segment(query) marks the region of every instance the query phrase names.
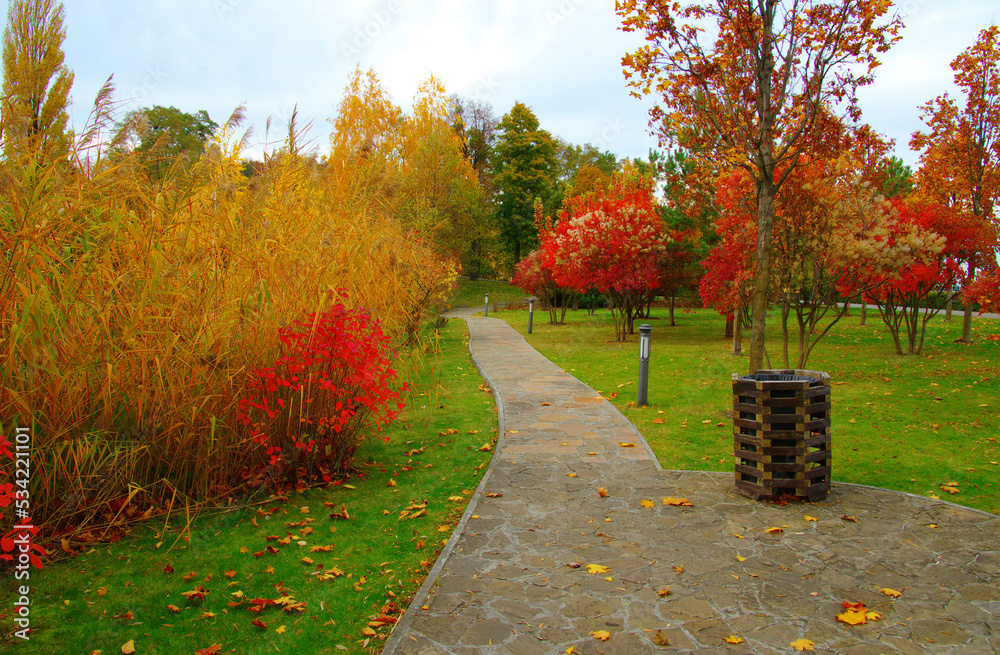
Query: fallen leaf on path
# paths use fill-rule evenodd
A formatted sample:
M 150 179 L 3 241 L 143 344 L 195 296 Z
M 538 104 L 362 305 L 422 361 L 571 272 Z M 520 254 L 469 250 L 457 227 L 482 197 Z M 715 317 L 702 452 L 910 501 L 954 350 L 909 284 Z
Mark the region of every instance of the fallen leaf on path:
M 683 564 L 675 566 L 672 567 L 675 572 L 679 573 L 683 573 L 684 569 L 684 568 Z
M 658 646 L 662 647 L 669 646 L 670 642 L 661 630 L 657 630 L 652 639 L 653 643 Z
M 856 523 L 860 521 L 854 517 L 846 514 L 841 517 L 842 520 L 850 522 L 854 522 Z
M 611 635 L 608 631 L 604 630 L 599 630 L 597 631 L 591 631 L 590 634 L 596 639 L 604 642 L 609 640 Z
M 737 635 L 731 635 L 723 639 L 724 643 L 733 644 L 740 644 L 744 642 L 743 638 Z
M 893 589 L 887 588 L 880 588 L 880 592 L 887 596 L 896 598 L 901 596 L 901 592 Z
M 739 555 L 736 555 L 736 560 L 740 562 L 745 562 L 746 560 L 746 558 Z
M 587 572 L 592 575 L 596 575 L 598 573 L 609 573 L 610 569 L 606 566 L 598 564 L 587 564 L 586 566 Z
M 651 508 L 655 507 L 655 502 L 649 499 L 642 499 L 641 502 L 641 506 L 644 508 Z
M 565 476 L 568 477 L 573 478 L 578 477 L 578 474 L 574 473 L 569 473 Z
M 666 506 L 693 506 L 691 502 L 687 498 L 665 497 L 661 497 L 662 502 Z
M 628 448 L 629 447 L 635 447 L 635 443 L 633 442 L 619 442 L 619 446 L 622 447 Z
M 665 597 L 670 594 L 670 585 L 668 585 L 668 586 L 663 589 L 662 589 L 657 592 L 659 597 Z
M 600 497 L 604 498 L 609 497 L 609 494 L 607 490 L 601 485 L 600 487 L 599 485 L 598 493 Z
M 766 533 L 773 534 L 778 534 L 783 533 L 783 528 L 777 527 L 770 527 L 765 530 Z
M 800 639 L 790 643 L 790 645 L 798 651 L 803 651 L 807 650 L 812 651 L 814 650 L 815 643 L 810 640 L 805 638 Z
M 866 623 L 868 619 L 867 617 L 868 611 L 864 603 L 849 603 L 845 602 L 841 605 L 846 609 L 843 613 L 836 615 L 836 619 L 850 625 L 858 625 Z
M 806 515 L 802 517 L 805 521 L 816 522 L 818 521 L 818 519 L 814 517 Z

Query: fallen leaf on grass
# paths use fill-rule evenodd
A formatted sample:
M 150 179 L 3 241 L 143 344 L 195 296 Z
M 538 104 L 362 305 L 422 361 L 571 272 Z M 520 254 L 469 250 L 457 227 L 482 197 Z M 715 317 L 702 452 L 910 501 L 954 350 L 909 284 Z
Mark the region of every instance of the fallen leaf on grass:
M 256 619 L 252 621 L 251 620 L 251 624 L 261 629 L 267 629 L 267 624 L 260 619 Z
M 197 599 L 204 599 L 211 591 L 203 588 L 200 584 L 196 589 L 191 591 L 181 592 L 181 595 L 185 596 L 188 600 Z
M 283 625 L 278 627 L 275 631 L 278 634 L 283 634 L 286 630 L 286 626 Z
M 651 508 L 655 507 L 655 503 L 653 500 L 647 499 L 642 499 L 641 502 L 641 506 L 644 508 Z
M 603 642 L 608 641 L 611 635 L 608 631 L 604 630 L 599 630 L 597 631 L 591 631 L 590 633 L 594 638 Z
M 446 430 L 439 432 L 439 436 L 448 436 L 456 434 L 458 434 L 458 430 L 450 428 L 446 429 Z
M 744 642 L 743 638 L 737 635 L 731 635 L 723 639 L 724 643 L 733 644 L 740 644 Z
M 361 631 L 363 635 L 364 635 L 368 637 L 373 637 L 377 635 L 376 631 L 369 627 L 364 627 Z
M 107 591 L 108 590 L 104 587 L 99 587 L 97 590 L 97 594 L 98 596 L 102 596 L 106 595 Z
M 655 424 L 664 424 L 665 420 L 662 418 L 655 418 L 651 421 Z
M 944 485 L 940 487 L 941 490 L 949 493 L 953 495 L 959 493 L 958 484 L 957 482 L 949 482 Z
M 350 516 L 347 509 L 345 504 L 342 504 L 340 512 L 334 512 L 329 515 L 329 518 L 349 520 Z
M 587 572 L 592 575 L 596 575 L 598 573 L 609 573 L 610 569 L 606 566 L 597 564 L 587 564 L 586 566 Z
M 666 506 L 693 506 L 691 502 L 687 498 L 665 497 L 661 497 L 662 502 Z
M 387 481 L 386 486 L 391 487 L 396 487 L 398 486 L 394 479 L 390 479 Z
M 180 612 L 181 610 L 180 608 L 174 605 L 170 604 L 166 606 L 169 611 L 176 613 Z
M 211 646 L 195 651 L 194 655 L 216 655 L 222 648 L 222 644 L 214 644 Z
M 484 443 L 478 450 L 478 451 L 483 452 L 488 452 L 492 450 L 492 446 L 488 443 Z
M 231 569 L 227 571 L 224 573 L 225 577 L 232 578 L 234 577 L 238 574 L 235 570 Z
M 805 638 L 800 639 L 795 641 L 790 644 L 796 650 L 801 652 L 806 650 L 813 651 L 814 649 L 815 643 L 810 640 Z
M 120 652 L 124 655 L 131 655 L 135 653 L 134 640 L 130 640 L 123 644 L 120 648 Z
M 600 487 L 599 485 L 598 493 L 600 497 L 605 498 L 609 497 L 609 494 L 607 490 L 601 485 Z

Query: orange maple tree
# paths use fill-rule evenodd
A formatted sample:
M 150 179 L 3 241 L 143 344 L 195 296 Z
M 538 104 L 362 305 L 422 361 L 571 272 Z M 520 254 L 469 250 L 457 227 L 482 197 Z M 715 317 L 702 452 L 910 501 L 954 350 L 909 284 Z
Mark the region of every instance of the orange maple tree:
M 964 96 L 964 104 L 945 93 L 922 106 L 923 118 L 928 128 L 927 132 L 916 132 L 911 136 L 910 147 L 922 151 L 916 194 L 945 205 L 953 206 L 978 218 L 991 220 L 996 230 L 995 204 L 1000 197 L 1000 27 L 994 25 L 981 31 L 976 43 L 956 57 L 951 63 L 955 82 Z M 996 241 L 991 251 L 968 261 L 963 287 L 973 284 L 978 270 L 984 269 L 991 273 L 996 264 Z M 961 342 L 970 343 L 972 306 L 967 301 Z M 991 277 L 977 287 L 976 297 L 988 297 Z
M 616 4 L 625 32 L 645 32 L 646 44 L 623 58 L 623 69 L 635 96 L 655 94 L 663 101 L 650 111 L 650 122 L 662 142 L 680 144 L 702 160 L 716 159 L 749 172 L 755 188 L 758 229 L 757 270 L 753 293 L 753 333 L 749 363 L 751 371 L 761 368 L 770 277 L 775 196 L 812 142 L 824 136 L 816 126 L 822 107 L 844 104 L 855 119 L 860 113 L 855 101 L 855 90 L 872 82 L 878 54 L 886 51 L 897 39 L 902 24 L 898 16 L 888 16 L 893 4 L 888 0 L 804 0 L 792 3 L 767 0 L 751 3 L 727 0 L 680 3 L 667 0 L 623 0 Z

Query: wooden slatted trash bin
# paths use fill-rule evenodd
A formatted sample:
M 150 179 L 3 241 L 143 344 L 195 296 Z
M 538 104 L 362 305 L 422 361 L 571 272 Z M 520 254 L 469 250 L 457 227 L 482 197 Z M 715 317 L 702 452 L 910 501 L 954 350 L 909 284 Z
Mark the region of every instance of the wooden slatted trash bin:
M 774 498 L 787 494 L 811 501 L 826 498 L 831 482 L 831 397 L 830 375 L 823 372 L 802 370 L 760 370 L 755 373 L 740 377 L 733 375 L 733 419 L 735 474 L 735 486 L 740 493 L 756 500 Z

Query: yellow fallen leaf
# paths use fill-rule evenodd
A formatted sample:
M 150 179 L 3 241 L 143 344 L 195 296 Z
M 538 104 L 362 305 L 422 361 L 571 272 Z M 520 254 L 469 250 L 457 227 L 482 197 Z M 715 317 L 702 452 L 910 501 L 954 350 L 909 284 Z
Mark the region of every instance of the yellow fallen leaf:
M 655 418 L 651 421 L 655 424 L 664 424 L 665 420 L 662 418 Z
M 609 494 L 607 490 L 601 485 L 600 487 L 599 485 L 598 493 L 600 497 L 605 498 L 609 497 Z
M 348 484 L 344 484 L 343 486 L 342 484 L 342 488 L 351 490 L 355 490 L 357 488 L 352 485 Z M 282 628 L 284 627 L 283 625 Z
M 484 443 L 478 450 L 478 451 L 483 452 L 488 452 L 492 450 L 492 446 L 488 443 Z
M 568 477 L 573 478 L 578 477 L 578 474 L 574 473 L 569 473 L 565 476 Z
M 850 625 L 859 625 L 867 622 L 867 607 L 862 603 L 843 603 L 845 610 L 843 613 L 836 615 L 836 619 Z
M 608 641 L 611 635 L 608 631 L 604 630 L 600 630 L 596 631 L 589 632 L 594 638 L 603 642 Z
M 887 588 L 881 588 L 880 590 L 883 594 L 887 596 L 896 598 L 901 596 L 901 592 L 893 589 Z
M 667 506 L 692 506 L 692 504 L 687 498 L 665 497 L 661 497 L 663 504 Z
M 606 576 L 604 579 L 607 581 L 612 582 L 613 580 L 613 576 Z
M 120 648 L 120 652 L 124 655 L 130 655 L 135 653 L 134 640 L 130 640 L 123 644 Z
M 587 564 L 586 566 L 587 572 L 592 575 L 596 575 L 598 573 L 609 573 L 610 569 L 606 566 L 597 564 Z
M 765 530 L 766 533 L 773 534 L 779 534 L 783 532 L 783 528 L 777 527 L 770 527 Z
M 702 422 L 703 424 L 707 424 L 711 423 L 711 420 L 703 420 Z
M 815 643 L 810 640 L 805 638 L 800 639 L 790 643 L 790 645 L 798 651 L 803 651 L 807 650 L 812 651 L 814 650 Z
M 940 489 L 949 493 L 953 495 L 959 493 L 959 489 L 955 486 L 950 486 L 953 484 L 949 482 L 949 485 L 941 486 Z
M 675 566 L 672 567 L 675 572 L 679 573 L 683 573 L 684 569 L 683 564 Z
M 741 562 L 745 562 L 746 560 L 746 558 L 739 555 L 736 555 L 736 557 L 737 561 Z
M 448 496 L 448 501 L 455 502 L 463 502 L 465 497 L 461 496 L 450 496 L 449 498 Z
M 818 520 L 818 519 L 814 517 L 806 515 L 802 518 L 806 521 L 815 522 L 819 521 Z
M 377 635 L 376 631 L 369 627 L 364 627 L 361 631 L 364 636 L 369 637 L 373 637 Z
M 730 644 L 740 644 L 744 642 L 743 638 L 737 635 L 731 635 L 725 638 L 724 637 L 724 642 Z
M 670 588 L 669 584 L 666 588 L 662 589 L 657 592 L 659 597 L 666 597 L 670 592 Z
M 394 479 L 390 478 L 387 482 L 386 486 L 391 487 L 396 487 L 398 486 Z
M 866 619 L 871 621 L 880 620 L 882 617 L 882 615 L 874 611 L 870 611 L 865 614 Z
M 542 401 L 541 406 L 550 406 L 550 403 L 548 402 L 543 402 Z
M 657 630 L 652 639 L 653 643 L 658 646 L 662 647 L 669 646 L 670 642 L 661 630 Z
M 286 627 L 287 626 L 283 625 L 276 628 L 275 632 L 278 634 L 282 634 L 286 631 Z
M 642 499 L 641 502 L 641 506 L 644 508 L 651 508 L 655 507 L 655 502 L 649 499 Z
M 622 447 L 635 447 L 635 443 L 633 442 L 619 442 L 619 446 Z
M 564 653 L 567 655 L 574 655 L 574 653 L 576 653 L 574 646 L 570 646 Z

